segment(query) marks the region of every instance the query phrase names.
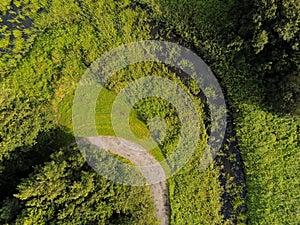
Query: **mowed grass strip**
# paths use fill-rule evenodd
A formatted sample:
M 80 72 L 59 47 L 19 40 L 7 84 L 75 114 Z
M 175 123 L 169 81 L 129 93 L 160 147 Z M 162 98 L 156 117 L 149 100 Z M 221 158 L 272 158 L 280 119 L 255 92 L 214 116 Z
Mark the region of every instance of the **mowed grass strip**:
M 111 91 L 103 87 L 98 96 L 95 111 L 95 115 L 96 127 L 98 135 L 109 136 L 116 136 L 112 123 L 111 112 L 114 101 L 117 95 L 112 91 Z M 73 95 L 67 95 L 61 102 L 59 106 L 59 123 L 63 130 L 68 133 L 73 133 L 72 120 L 72 115 Z M 139 119 L 136 111 L 132 109 L 130 114 L 129 121 L 130 126 L 131 130 L 135 136 L 141 140 L 139 144 L 146 148 L 147 148 L 147 145 L 143 144 L 143 140 L 147 139 L 150 135 L 150 132 L 145 123 Z M 149 151 L 159 162 L 165 159 L 159 147 L 153 149 L 149 149 Z M 125 138 L 127 137 L 126 133 L 122 134 L 121 132 L 121 137 Z

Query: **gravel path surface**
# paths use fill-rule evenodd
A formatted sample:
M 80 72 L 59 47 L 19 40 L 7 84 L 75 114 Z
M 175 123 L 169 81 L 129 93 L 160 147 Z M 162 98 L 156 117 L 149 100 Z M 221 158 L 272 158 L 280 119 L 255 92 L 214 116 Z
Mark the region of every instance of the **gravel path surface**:
M 129 160 L 137 166 L 145 177 L 150 185 L 151 194 L 153 196 L 156 209 L 156 215 L 160 220 L 162 225 L 169 225 L 169 212 L 168 191 L 166 178 L 165 173 L 163 169 L 157 160 L 146 150 L 142 146 L 128 141 L 124 139 L 115 137 L 107 136 L 94 136 L 92 137 L 83 138 L 94 145 L 102 148 L 112 153 L 123 157 Z

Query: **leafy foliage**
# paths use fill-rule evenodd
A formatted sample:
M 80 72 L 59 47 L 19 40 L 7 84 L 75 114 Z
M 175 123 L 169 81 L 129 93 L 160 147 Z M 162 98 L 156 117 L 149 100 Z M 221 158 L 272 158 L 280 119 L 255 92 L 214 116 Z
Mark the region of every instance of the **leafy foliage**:
M 157 7 L 161 6 L 164 11 L 161 16 L 168 25 L 167 27 L 173 27 L 181 37 L 185 37 L 184 44 L 192 47 L 206 59 L 219 79 L 226 93 L 228 102 L 232 108 L 237 132 L 237 140 L 245 165 L 247 192 L 248 220 L 249 224 L 296 224 L 298 220 L 299 203 L 296 204 L 299 184 L 296 173 L 299 169 L 299 120 L 297 116 L 277 115 L 270 107 L 270 103 L 275 104 L 269 99 L 266 105 L 265 98 L 266 92 L 271 91 L 274 102 L 282 106 L 281 112 L 289 111 L 293 113 L 298 111 L 300 107 L 297 103 L 297 93 L 299 93 L 299 57 L 297 44 L 299 36 L 299 1 L 244 1 L 242 5 L 235 1 L 208 1 L 215 3 L 212 10 L 197 9 L 197 5 L 204 4 L 199 1 L 185 1 L 178 4 L 174 1 L 163 2 L 156 0 Z M 195 10 L 200 13 L 187 13 L 187 8 Z M 271 80 L 273 85 L 264 85 Z M 215 19 L 210 16 L 213 11 Z M 296 28 L 289 32 L 290 27 Z M 279 95 L 284 90 L 288 92 Z M 216 26 L 219 21 L 221 26 Z M 223 36 L 226 30 L 226 37 Z M 224 20 L 219 20 L 219 16 Z M 231 11 L 233 15 L 228 14 Z
M 18 148 L 19 148 L 19 152 L 25 151 L 36 143 L 36 139 L 41 132 L 45 132 L 54 126 L 51 121 L 51 115 L 47 111 L 45 106 L 35 101 L 31 101 L 25 97 L 21 97 L 14 91 L 10 89 L 5 89 L 4 86 L 1 91 L 0 104 L 0 110 L 1 114 L 0 121 L 1 125 L 0 138 L 1 139 L 0 146 L 1 150 L 0 155 L 0 162 L 5 158 L 9 158 L 11 152 Z
M 279 224 L 296 224 L 299 219 L 299 204 L 297 199 L 300 193 L 298 188 L 300 184 L 298 177 L 298 172 L 300 168 L 299 160 L 299 152 L 300 148 L 299 137 L 299 129 L 300 121 L 287 118 L 283 118 L 264 111 L 253 106 L 248 105 L 243 108 L 243 116 L 239 118 L 238 128 L 238 135 L 244 159 L 247 177 L 248 199 L 249 219 L 252 225 L 256 221 L 260 221 L 260 224 L 268 224 L 272 223 Z
M 300 82 L 299 69 L 299 65 L 300 59 L 299 54 L 300 28 L 300 3 L 296 0 L 287 0 L 283 1 L 253 1 L 245 4 L 244 9 L 241 10 L 244 15 L 242 21 L 242 26 L 239 32 L 246 43 L 248 49 L 247 56 L 249 60 L 255 67 L 256 72 L 264 77 L 266 84 L 268 97 L 267 100 L 272 103 L 274 109 L 278 110 L 285 113 L 288 112 L 296 115 L 300 113 L 300 97 L 299 86 Z
M 121 185 L 116 185 L 97 174 L 87 165 L 79 152 L 76 148 L 65 148 L 58 151 L 51 156 L 51 160 L 41 167 L 37 167 L 33 173 L 18 186 L 19 192 L 15 196 L 20 202 L 26 206 L 19 215 L 15 223 L 18 224 L 46 224 L 50 223 L 61 224 L 89 224 L 93 223 L 102 224 L 157 224 L 155 216 L 155 212 L 150 194 L 149 187 L 129 187 Z M 18 200 L 13 199 L 2 210 L 2 219 L 9 216 L 3 214 L 10 212 L 9 208 Z

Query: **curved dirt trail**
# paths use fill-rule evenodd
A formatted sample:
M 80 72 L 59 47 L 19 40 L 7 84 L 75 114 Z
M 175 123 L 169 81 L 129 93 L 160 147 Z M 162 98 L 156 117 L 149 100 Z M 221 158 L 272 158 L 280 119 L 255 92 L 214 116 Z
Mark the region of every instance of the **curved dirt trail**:
M 156 210 L 156 214 L 162 225 L 169 225 L 169 212 L 168 191 L 166 178 L 165 173 L 163 169 L 159 163 L 149 152 L 139 145 L 121 138 L 109 136 L 94 136 L 84 138 L 84 140 L 94 145 L 102 148 L 112 153 L 123 157 L 129 160 L 137 166 L 141 171 L 144 176 L 147 180 L 150 187 L 151 194 L 154 200 Z

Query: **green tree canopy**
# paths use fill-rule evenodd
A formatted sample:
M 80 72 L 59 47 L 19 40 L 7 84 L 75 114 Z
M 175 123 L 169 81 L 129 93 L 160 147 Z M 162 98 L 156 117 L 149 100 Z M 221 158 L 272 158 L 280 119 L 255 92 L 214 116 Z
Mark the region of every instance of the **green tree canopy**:
M 244 1 L 242 10 L 241 11 L 244 15 L 242 21 L 242 25 L 239 32 L 246 42 L 247 54 L 247 58 L 255 68 L 256 72 L 264 76 L 268 95 L 268 101 L 272 102 L 274 108 L 279 109 L 284 112 L 300 113 L 300 78 L 299 74 L 300 68 L 300 56 L 299 52 L 300 30 L 300 2 L 297 0 L 284 0 L 280 1 L 268 0 L 255 0 L 251 1 Z
M 114 184 L 99 175 L 88 166 L 76 147 L 66 147 L 55 153 L 51 156 L 51 160 L 43 165 L 35 168 L 35 172 L 30 175 L 18 186 L 19 193 L 15 195 L 15 199 L 7 200 L 0 212 L 0 221 L 4 219 L 13 218 L 9 213 L 17 213 L 11 208 L 21 208 L 21 212 L 17 217 L 15 223 L 18 224 L 157 224 L 153 201 L 150 195 L 149 187 L 132 187 Z

